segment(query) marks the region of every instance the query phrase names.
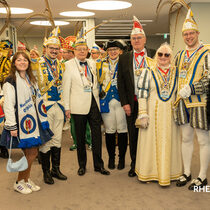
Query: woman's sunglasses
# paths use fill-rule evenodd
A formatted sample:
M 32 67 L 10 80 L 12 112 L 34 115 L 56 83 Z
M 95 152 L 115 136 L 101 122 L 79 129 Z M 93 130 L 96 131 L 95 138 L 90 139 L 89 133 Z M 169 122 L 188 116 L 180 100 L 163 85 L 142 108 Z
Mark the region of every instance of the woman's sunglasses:
M 159 52 L 157 53 L 159 57 L 160 57 L 164 56 L 168 58 L 170 55 L 170 53 L 164 53 L 166 54 Z

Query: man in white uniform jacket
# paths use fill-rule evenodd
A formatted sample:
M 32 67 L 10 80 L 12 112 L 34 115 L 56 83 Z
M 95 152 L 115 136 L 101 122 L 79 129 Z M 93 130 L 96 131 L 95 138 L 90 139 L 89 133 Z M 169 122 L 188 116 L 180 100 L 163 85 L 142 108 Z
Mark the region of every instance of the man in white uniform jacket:
M 70 118 L 70 113 L 74 119 L 75 123 L 75 129 L 77 144 L 77 154 L 79 166 L 78 173 L 81 176 L 85 174 L 86 170 L 86 164 L 87 160 L 85 144 L 85 139 L 86 125 L 88 120 L 90 125 L 92 138 L 92 147 L 94 166 L 94 170 L 104 175 L 110 175 L 109 171 L 105 170 L 103 161 L 101 157 L 102 149 L 101 122 L 101 117 L 99 109 L 99 92 L 97 86 L 97 82 L 96 69 L 95 65 L 86 58 L 88 53 L 88 48 L 86 43 L 84 39 L 78 39 L 75 44 L 75 56 L 76 57 L 65 63 L 65 72 L 63 77 L 64 103 L 65 113 L 67 118 Z

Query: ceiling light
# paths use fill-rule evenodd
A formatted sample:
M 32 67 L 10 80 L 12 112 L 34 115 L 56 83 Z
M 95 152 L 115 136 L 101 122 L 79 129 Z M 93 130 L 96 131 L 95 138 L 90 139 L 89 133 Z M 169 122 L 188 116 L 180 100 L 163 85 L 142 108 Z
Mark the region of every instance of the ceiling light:
M 29 23 L 33 25 L 47 26 L 51 26 L 51 23 L 48 21 L 33 21 Z M 68 25 L 69 23 L 70 22 L 62 21 L 54 21 L 55 25 L 55 26 Z
M 11 10 L 11 14 L 26 14 L 34 12 L 32 11 L 34 10 L 23 8 L 19 8 L 11 7 L 10 10 Z M 7 12 L 6 8 L 0 8 L 0 13 L 6 14 Z
M 68 11 L 64 12 L 58 13 L 63 16 L 74 17 L 83 17 L 92 16 L 96 14 L 92 12 L 82 11 Z
M 124 9 L 128 8 L 132 6 L 132 4 L 128 2 L 122 1 L 110 0 L 112 1 L 88 1 L 81 3 L 80 3 L 76 5 L 80 8 L 94 10 L 115 10 Z

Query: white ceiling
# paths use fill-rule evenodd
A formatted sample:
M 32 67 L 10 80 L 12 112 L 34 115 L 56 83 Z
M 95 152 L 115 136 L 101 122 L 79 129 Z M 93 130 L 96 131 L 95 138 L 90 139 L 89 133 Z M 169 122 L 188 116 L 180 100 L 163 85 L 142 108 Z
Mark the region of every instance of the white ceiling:
M 132 20 L 132 16 L 134 15 L 141 20 L 151 19 L 154 21 L 151 23 L 146 23 L 146 26 L 143 27 L 147 35 L 153 35 L 156 33 L 165 33 L 169 32 L 168 20 L 169 4 L 167 4 L 161 9 L 158 20 L 156 22 L 156 8 L 158 4 L 159 0 L 126 0 L 131 3 L 132 3 L 132 7 L 123 10 L 111 11 L 93 11 L 96 15 L 92 17 L 95 18 L 96 25 L 101 23 L 104 20 L 114 19 L 123 20 Z M 86 0 L 49 0 L 50 7 L 54 18 L 54 20 L 65 20 L 70 21 L 70 25 L 60 27 L 62 36 L 73 35 L 76 22 L 71 22 L 72 18 L 67 18 L 59 15 L 60 12 L 74 10 L 72 11 L 80 10 L 84 10 L 77 7 L 77 4 Z M 7 0 L 7 3 L 12 7 L 21 7 L 28 8 L 34 10 L 34 13 L 40 13 L 44 12 L 45 8 L 45 0 L 20 0 L 22 1 L 14 0 Z M 30 25 L 28 20 L 18 31 L 18 36 L 33 36 L 44 37 L 45 34 L 52 30 L 50 27 L 36 26 Z M 25 18 L 29 16 L 29 14 L 25 15 L 11 15 L 11 23 L 17 27 L 23 22 Z M 186 0 L 187 3 L 194 2 L 210 2 L 210 0 Z M 1 14 L 0 18 L 4 18 L 6 16 Z M 33 20 L 41 19 L 43 18 L 38 17 Z M 167 2 L 166 0 L 162 0 L 163 2 Z M 116 26 L 113 27 L 116 28 Z

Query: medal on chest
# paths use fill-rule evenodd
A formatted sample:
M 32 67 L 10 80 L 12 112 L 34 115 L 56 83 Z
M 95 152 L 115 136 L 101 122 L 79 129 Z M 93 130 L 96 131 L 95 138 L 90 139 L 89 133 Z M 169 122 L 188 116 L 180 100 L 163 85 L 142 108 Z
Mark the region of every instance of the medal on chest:
M 134 58 L 134 64 L 135 68 L 134 72 L 135 76 L 140 76 L 140 75 L 142 71 L 142 69 L 145 65 L 145 61 L 143 56 L 140 63 L 137 58 Z
M 187 77 L 187 73 L 190 65 L 190 62 L 186 61 L 185 61 L 182 66 L 182 68 L 179 74 L 179 77 L 185 79 Z
M 170 93 L 169 88 L 169 84 L 162 84 L 161 87 L 161 97 L 165 98 L 169 98 L 169 91 Z
M 170 69 L 169 69 L 165 72 L 160 68 L 158 66 L 159 79 L 161 80 L 159 80 L 161 83 L 160 88 L 161 86 L 161 89 L 160 94 L 162 98 L 169 98 L 170 92 L 170 83 L 169 85 L 170 79 Z
M 183 69 L 182 69 L 179 74 L 179 77 L 185 79 L 187 75 L 187 70 Z
M 136 76 L 140 76 L 141 72 L 142 72 L 142 68 L 138 69 L 135 69 L 135 74 Z

